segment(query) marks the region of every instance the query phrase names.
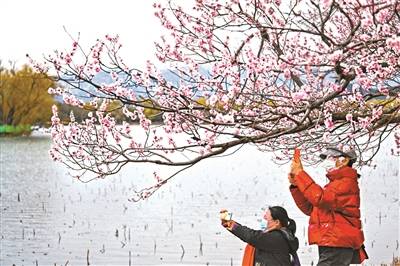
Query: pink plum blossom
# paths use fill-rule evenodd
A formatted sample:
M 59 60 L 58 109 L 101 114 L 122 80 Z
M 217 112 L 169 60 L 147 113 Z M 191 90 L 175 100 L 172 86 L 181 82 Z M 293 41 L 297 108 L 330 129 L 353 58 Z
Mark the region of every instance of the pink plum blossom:
M 340 1 L 324 0 L 317 6 L 308 0 L 284 2 L 280 0 L 255 1 L 245 0 L 202 0 L 183 6 L 176 2 L 153 4 L 155 15 L 164 29 L 155 45 L 155 53 L 160 62 L 147 61 L 143 70 L 128 65 L 121 56 L 123 47 L 118 36 L 109 34 L 99 39 L 90 47 L 85 47 L 75 39 L 67 50 L 58 51 L 46 56 L 44 62 L 36 62 L 28 57 L 35 70 L 42 72 L 51 70 L 65 84 L 65 88 L 49 88 L 48 93 L 62 96 L 64 103 L 81 108 L 88 108 L 92 112 L 82 121 L 72 115 L 68 125 L 62 125 L 55 106 L 51 117 L 53 146 L 50 153 L 52 158 L 80 171 L 79 180 L 102 178 L 116 173 L 127 164 L 148 162 L 158 165 L 188 167 L 204 159 L 226 153 L 250 142 L 262 151 L 272 151 L 280 162 L 289 160 L 293 148 L 302 144 L 307 162 L 314 163 L 318 159 L 313 156 L 327 145 L 356 145 L 365 162 L 373 158 L 366 155 L 387 138 L 380 137 L 389 132 L 393 132 L 399 121 L 397 104 L 400 98 L 398 91 L 398 75 L 400 68 L 400 18 L 395 14 L 400 10 L 396 1 Z M 169 178 L 155 172 L 155 184 L 138 192 L 137 196 L 142 199 L 150 196 Z M 110 82 L 98 81 L 98 75 L 106 75 Z M 365 136 L 369 136 L 368 141 L 360 142 Z

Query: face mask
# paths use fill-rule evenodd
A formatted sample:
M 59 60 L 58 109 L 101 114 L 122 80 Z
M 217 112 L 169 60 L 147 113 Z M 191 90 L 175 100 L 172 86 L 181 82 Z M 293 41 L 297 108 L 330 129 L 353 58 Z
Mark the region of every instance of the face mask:
M 261 219 L 260 224 L 260 229 L 264 231 L 265 229 L 266 231 L 267 226 L 267 222 L 263 219 Z
M 326 170 L 326 171 L 330 171 L 332 169 L 336 168 L 336 160 L 335 160 L 332 158 L 329 158 L 325 159 L 325 160 L 321 162 L 320 166 Z

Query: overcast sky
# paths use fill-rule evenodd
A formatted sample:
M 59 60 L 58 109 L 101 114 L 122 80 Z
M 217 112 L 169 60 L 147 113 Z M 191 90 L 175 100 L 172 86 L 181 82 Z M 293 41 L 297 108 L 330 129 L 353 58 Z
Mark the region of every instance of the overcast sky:
M 153 16 L 154 11 L 152 5 L 155 0 L 114 0 L 110 1 L 102 0 L 1 0 L 0 11 L 1 34 L 0 47 L 0 59 L 5 63 L 9 60 L 16 61 L 18 65 L 26 63 L 25 54 L 29 54 L 36 59 L 41 58 L 42 54 L 47 54 L 56 49 L 61 50 L 71 47 L 71 40 L 64 30 L 63 25 L 73 37 L 80 31 L 82 46 L 89 48 L 97 38 L 102 37 L 106 34 L 119 34 L 121 42 L 124 46 L 121 53 L 130 66 L 142 66 L 147 59 L 154 60 L 154 47 L 153 42 L 157 40 L 161 33 L 160 22 Z

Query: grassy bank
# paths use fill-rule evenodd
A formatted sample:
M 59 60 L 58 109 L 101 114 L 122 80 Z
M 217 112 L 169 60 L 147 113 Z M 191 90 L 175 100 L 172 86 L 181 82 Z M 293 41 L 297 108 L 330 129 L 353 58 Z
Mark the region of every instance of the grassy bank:
M 16 126 L 10 125 L 0 125 L 0 136 L 13 136 L 30 135 L 31 131 L 32 131 L 31 126 L 32 125 L 20 125 Z

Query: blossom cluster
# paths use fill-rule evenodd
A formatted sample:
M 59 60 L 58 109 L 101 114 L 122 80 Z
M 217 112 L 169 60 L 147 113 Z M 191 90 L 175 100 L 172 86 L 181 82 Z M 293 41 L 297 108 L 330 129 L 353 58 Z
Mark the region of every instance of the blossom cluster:
M 79 54 L 79 41 L 74 41 L 71 50 L 49 55 L 44 63 L 34 63 L 37 68 L 44 71 L 51 67 L 69 89 L 50 89 L 49 93 L 61 95 L 66 104 L 83 107 L 88 104 L 95 110 L 85 121 L 71 121 L 67 127 L 63 125 L 53 109 L 53 146 L 51 153 L 53 159 L 62 161 L 72 168 L 101 177 L 118 172 L 127 162 L 148 162 L 165 165 L 192 165 L 205 158 L 223 153 L 236 146 L 252 142 L 262 150 L 275 152 L 277 160 L 288 160 L 293 148 L 300 145 L 310 155 L 305 157 L 311 162 L 317 159 L 311 155 L 328 145 L 342 145 L 357 146 L 360 152 L 374 151 L 384 137 L 394 130 L 399 121 L 400 83 L 398 75 L 400 67 L 399 6 L 397 1 L 324 0 L 319 7 L 309 1 L 292 1 L 290 8 L 278 0 L 272 1 L 228 0 L 223 3 L 216 0 L 197 0 L 189 10 L 172 2 L 167 6 L 154 3 L 155 15 L 165 30 L 156 45 L 156 55 L 167 71 L 149 61 L 143 70 L 128 67 L 119 55 L 121 47 L 118 36 L 108 35 L 96 42 L 87 53 Z M 110 75 L 111 83 L 98 82 L 96 78 L 99 73 Z M 113 108 L 120 111 L 125 120 L 122 126 L 118 125 Z M 164 184 L 165 180 L 155 172 L 154 176 L 156 184 Z M 139 125 L 141 134 L 133 131 L 131 123 Z M 155 117 L 161 120 L 156 124 L 151 120 Z M 368 161 L 374 156 L 362 156 Z M 152 191 L 145 190 L 147 197 Z M 397 145 L 399 136 L 396 132 Z

